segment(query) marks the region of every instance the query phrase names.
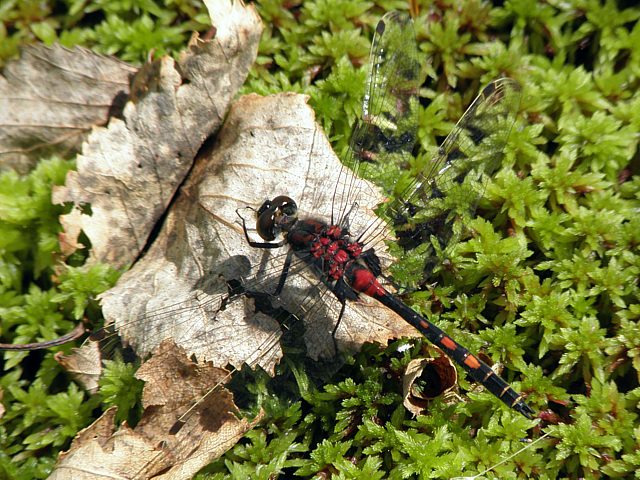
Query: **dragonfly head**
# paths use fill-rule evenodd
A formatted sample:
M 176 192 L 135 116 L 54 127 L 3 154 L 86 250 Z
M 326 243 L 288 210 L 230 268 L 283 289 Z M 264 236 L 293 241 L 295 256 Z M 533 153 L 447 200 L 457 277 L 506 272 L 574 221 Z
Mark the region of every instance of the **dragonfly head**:
M 275 239 L 280 232 L 289 230 L 297 220 L 297 206 L 294 200 L 287 196 L 278 196 L 271 200 L 266 200 L 257 211 L 257 218 L 256 229 L 261 238 L 267 241 L 271 241 Z

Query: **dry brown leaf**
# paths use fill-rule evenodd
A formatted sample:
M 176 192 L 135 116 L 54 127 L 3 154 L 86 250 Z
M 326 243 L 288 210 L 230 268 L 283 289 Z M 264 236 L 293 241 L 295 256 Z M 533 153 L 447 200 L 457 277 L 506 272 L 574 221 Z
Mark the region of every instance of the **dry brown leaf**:
M 124 106 L 123 119 L 112 118 L 107 127 L 94 129 L 77 160 L 77 171 L 68 173 L 66 185 L 54 190 L 54 203 L 73 202 L 78 210 L 91 203 L 91 213 L 63 216 L 61 220 L 67 233 L 65 244 L 74 245 L 74 237 L 81 229 L 92 242 L 91 259 L 109 263 L 118 268 L 132 263 L 143 248 L 152 229 L 173 197 L 176 190 L 191 167 L 194 158 L 204 140 L 219 128 L 231 101 L 244 81 L 256 57 L 262 26 L 255 9 L 230 0 L 212 0 L 207 3 L 217 31 L 214 39 L 204 41 L 195 36 L 177 64 L 171 58 L 163 57 L 143 67 L 135 78 L 132 99 Z
M 429 357 L 417 358 L 410 361 L 405 370 L 403 377 L 403 404 L 414 416 L 423 414 L 428 406 L 430 400 L 441 396 L 447 396 L 457 385 L 457 371 L 453 363 L 450 358 L 442 353 L 437 357 Z M 420 379 L 423 384 L 423 388 L 419 392 L 416 386 L 416 382 Z
M 144 414 L 138 425 L 133 429 L 124 424 L 114 432 L 115 410 L 111 409 L 89 427 L 78 434 L 69 451 L 61 455 L 50 479 L 140 478 L 185 479 L 193 477 L 198 470 L 220 456 L 255 424 L 236 417 L 237 409 L 233 403 L 231 394 L 222 386 L 228 379 L 228 372 L 208 365 L 196 365 L 187 358 L 184 352 L 168 340 L 161 345 L 156 355 L 139 369 L 138 377 L 146 381 L 143 396 Z M 182 429 L 175 435 L 168 434 L 169 427 L 177 420 L 181 413 L 209 390 L 210 386 L 217 383 L 222 385 L 204 399 Z
M 79 47 L 68 49 L 61 46 L 32 45 L 24 48 L 20 59 L 7 64 L 0 78 L 0 164 L 23 173 L 27 172 L 39 158 L 50 153 L 77 152 L 92 126 L 106 124 L 110 115 L 120 114 L 129 90 L 129 81 L 138 69 L 112 57 L 103 56 Z
M 121 337 L 143 355 L 154 349 L 164 338 L 171 337 L 190 354 L 219 366 L 250 364 L 272 371 L 281 354 L 278 344 L 280 326 L 270 317 L 256 315 L 244 296 L 231 302 L 223 311 L 217 312 L 227 291 L 225 280 L 240 279 L 253 291 L 273 292 L 281 271 L 284 255 L 253 248 L 247 244 L 236 210 L 248 206 L 258 207 L 264 199 L 283 193 L 297 199 L 302 217 L 318 212 L 329 212 L 333 190 L 327 186 L 342 167 L 316 122 L 313 111 L 306 103 L 306 97 L 292 93 L 267 97 L 251 95 L 240 98 L 233 106 L 218 139 L 217 148 L 207 158 L 200 158 L 155 243 L 142 260 L 122 276 L 117 286 L 102 296 L 104 317 L 114 322 Z M 319 280 L 308 271 L 288 278 L 280 300 L 286 309 L 305 319 L 305 341 L 310 357 L 333 357 L 336 342 L 342 351 L 354 352 L 365 342 L 385 342 L 390 338 L 416 334 L 415 330 L 386 308 L 368 298 L 348 304 L 334 341 L 331 334 L 340 306 L 331 293 L 321 297 L 311 292 L 318 287 Z M 381 199 L 373 194 L 369 205 L 359 204 L 362 222 L 377 220 L 369 207 Z M 374 192 L 365 181 L 356 183 Z
M 82 347 L 72 349 L 71 354 L 65 355 L 61 352 L 57 352 L 54 356 L 55 360 L 79 382 L 89 393 L 95 393 L 99 387 L 98 383 L 102 370 L 102 366 L 101 362 L 102 358 L 99 348 L 99 343 L 95 341 L 87 341 Z
M 143 258 L 121 278 L 117 286 L 103 296 L 103 311 L 107 319 L 115 322 L 119 335 L 143 357 L 169 336 L 200 361 L 210 361 L 213 367 L 257 365 L 272 373 L 282 354 L 278 341 L 281 331 L 279 323 L 272 317 L 257 312 L 249 296 L 236 296 L 225 304 L 228 280 L 241 279 L 254 290 L 272 292 L 281 270 L 283 256 L 253 248 L 247 244 L 236 210 L 249 205 L 256 207 L 267 197 L 287 193 L 299 201 L 301 216 L 330 211 L 333 189 L 329 186 L 342 166 L 315 121 L 314 113 L 302 95 L 282 94 L 268 97 L 248 95 L 235 102 L 210 154 L 199 159 L 172 208 L 156 241 Z M 208 445 L 213 444 L 212 450 L 230 447 L 248 422 L 230 430 L 226 421 L 217 419 L 216 412 L 232 409 L 232 397 L 223 388 L 219 379 L 190 380 L 199 365 L 177 366 L 165 359 L 154 363 L 149 376 L 142 368 L 141 376 L 147 382 L 144 401 L 149 413 L 134 430 L 135 435 L 162 436 L 189 406 L 190 393 L 207 390 L 212 392 L 200 406 L 208 411 L 206 432 L 225 436 L 224 443 L 217 437 L 203 436 L 198 429 L 204 416 L 189 415 L 190 428 L 183 427 L 172 441 L 170 452 L 185 452 L 184 471 L 192 474 L 210 458 Z M 280 300 L 287 310 L 302 314 L 305 309 L 310 316 L 304 316 L 307 348 L 314 358 L 333 356 L 335 343 L 345 352 L 354 351 L 367 341 L 385 342 L 392 337 L 417 333 L 392 312 L 370 299 L 349 303 L 334 342 L 331 333 L 339 307 L 332 295 L 309 296 L 309 291 L 317 287 L 318 279 L 308 274 L 289 278 Z M 344 180 L 367 193 L 356 207 L 362 223 L 376 221 L 370 207 L 380 201 L 380 195 L 366 182 L 345 176 Z M 155 472 L 159 457 L 156 443 L 146 444 L 125 429 L 115 447 L 124 448 L 130 457 L 132 447 L 141 448 L 140 458 L 151 460 Z M 137 457 L 130 471 L 143 471 Z M 203 453 L 195 446 L 206 445 Z

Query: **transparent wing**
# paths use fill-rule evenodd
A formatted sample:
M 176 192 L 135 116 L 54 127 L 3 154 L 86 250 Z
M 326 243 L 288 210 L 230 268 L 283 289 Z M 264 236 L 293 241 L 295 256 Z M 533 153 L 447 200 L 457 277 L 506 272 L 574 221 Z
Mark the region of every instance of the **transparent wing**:
M 351 145 L 354 155 L 362 160 L 376 159 L 381 154 L 391 154 L 410 155 L 416 142 L 417 124 L 417 96 L 419 85 L 420 66 L 412 20 L 408 15 L 397 12 L 391 12 L 383 17 L 378 23 L 372 44 L 370 59 L 370 71 L 363 101 L 363 122 L 353 135 Z
M 420 65 L 412 20 L 406 13 L 390 12 L 379 21 L 373 39 L 370 57 L 370 69 L 363 101 L 362 119 L 354 129 L 350 142 L 350 147 L 345 159 L 345 165 L 353 170 L 358 177 L 375 181 L 390 168 L 400 168 L 410 159 L 416 142 L 418 119 L 418 89 L 420 85 Z M 367 226 L 359 223 L 353 209 L 368 204 L 375 195 L 354 184 L 345 182 L 346 172 L 341 172 L 337 182 L 332 215 L 333 221 L 347 227 L 354 233 L 364 230 Z
M 105 305 L 105 316 L 113 319 L 119 336 L 126 344 L 132 346 L 140 358 L 147 358 L 165 339 L 170 339 L 187 353 L 203 361 L 210 361 L 214 366 L 223 368 L 229 365 L 237 369 L 246 364 L 254 368 L 257 364 L 271 373 L 280 359 L 281 351 L 275 351 L 256 359 L 256 353 L 265 343 L 276 342 L 280 332 L 280 324 L 267 316 L 256 313 L 255 301 L 242 294 L 242 290 L 233 293 L 221 278 L 217 277 L 205 288 L 201 287 L 190 292 L 180 292 L 176 286 L 172 295 L 162 294 L 152 297 L 147 297 L 134 291 L 130 294 L 125 289 L 113 290 Z M 251 338 L 253 342 L 247 342 L 246 338 Z
M 434 157 L 427 162 L 422 172 L 406 187 L 399 186 L 394 199 L 380 210 L 386 218 L 393 223 L 401 245 L 408 249 L 436 239 L 442 249 L 461 233 L 460 224 L 474 214 L 477 204 L 485 189 L 488 179 L 499 167 L 504 157 L 504 149 L 520 105 L 521 88 L 515 80 L 504 78 L 492 82 L 482 90 L 444 141 Z M 426 274 L 430 273 L 436 262 L 434 257 L 426 267 Z
M 473 215 L 489 178 L 501 164 L 505 146 L 520 104 L 521 89 L 517 82 L 507 78 L 496 80 L 483 89 L 444 141 L 434 157 L 426 160 L 419 174 L 407 181 L 406 168 L 424 160 L 415 155 L 418 121 L 418 92 L 420 85 L 420 64 L 412 21 L 407 14 L 393 12 L 384 16 L 378 24 L 373 40 L 370 59 L 370 70 L 363 102 L 363 116 L 353 133 L 345 162 L 358 176 L 380 184 L 384 178 L 398 178 L 393 192 L 385 192 L 393 199 L 377 208 L 382 221 L 371 223 L 363 223 L 357 210 L 370 203 L 374 195 L 359 185 L 339 181 L 334 195 L 333 218 L 367 246 L 375 248 L 386 265 L 390 259 L 384 255 L 384 241 L 388 235 L 382 224 L 386 222 L 394 227 L 400 244 L 407 249 L 436 240 L 443 249 L 461 234 L 463 222 Z M 433 247 L 427 254 L 426 276 L 430 275 L 438 260 Z M 342 171 L 339 180 L 346 177 Z

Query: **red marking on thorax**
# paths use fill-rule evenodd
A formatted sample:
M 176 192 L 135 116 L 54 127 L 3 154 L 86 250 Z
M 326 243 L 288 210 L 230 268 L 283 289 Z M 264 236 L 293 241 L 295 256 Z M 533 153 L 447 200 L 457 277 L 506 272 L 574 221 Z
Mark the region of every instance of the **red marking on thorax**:
M 338 250 L 334 255 L 333 257 L 336 262 L 341 263 L 345 263 L 350 257 L 348 253 L 346 251 L 342 250 Z
M 353 257 L 359 257 L 362 252 L 362 245 L 357 242 L 353 242 L 355 243 L 350 243 L 347 247 L 347 249 Z
M 331 238 L 335 239 L 339 239 L 343 237 L 344 236 L 341 228 L 336 225 L 332 225 L 327 228 L 326 235 Z
M 292 244 L 300 246 L 307 246 L 312 256 L 317 259 L 322 261 L 322 270 L 331 278 L 338 281 L 344 274 L 346 265 L 350 262 L 358 258 L 362 252 L 362 246 L 356 242 L 350 242 L 344 230 L 340 227 L 336 225 L 327 226 L 318 221 L 310 220 L 302 224 L 300 229 L 290 234 L 289 239 Z

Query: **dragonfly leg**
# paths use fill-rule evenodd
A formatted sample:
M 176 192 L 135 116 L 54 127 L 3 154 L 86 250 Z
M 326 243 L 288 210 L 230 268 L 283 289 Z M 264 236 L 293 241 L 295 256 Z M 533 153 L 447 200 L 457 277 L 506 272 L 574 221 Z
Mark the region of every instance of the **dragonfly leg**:
M 293 250 L 289 249 L 287 253 L 276 289 L 274 292 L 274 296 L 278 297 L 281 293 L 284 287 L 285 282 L 288 275 L 292 260 L 293 256 Z
M 339 314 L 335 325 L 332 331 L 332 337 L 334 340 L 334 344 L 335 342 L 335 337 L 337 330 L 339 327 L 345 311 L 346 305 L 346 301 L 342 301 L 341 304 L 341 309 Z

